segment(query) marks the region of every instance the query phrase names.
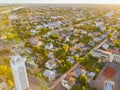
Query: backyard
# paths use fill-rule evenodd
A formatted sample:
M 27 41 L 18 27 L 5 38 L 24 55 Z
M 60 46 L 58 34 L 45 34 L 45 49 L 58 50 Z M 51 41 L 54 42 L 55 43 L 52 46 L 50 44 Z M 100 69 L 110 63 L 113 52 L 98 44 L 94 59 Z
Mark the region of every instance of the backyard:
M 88 55 L 85 59 L 84 63 L 82 63 L 85 68 L 89 71 L 95 72 L 96 69 L 100 69 L 100 70 L 104 67 L 104 63 L 103 62 L 99 63 L 98 60 L 99 59 L 92 56 L 93 55 Z

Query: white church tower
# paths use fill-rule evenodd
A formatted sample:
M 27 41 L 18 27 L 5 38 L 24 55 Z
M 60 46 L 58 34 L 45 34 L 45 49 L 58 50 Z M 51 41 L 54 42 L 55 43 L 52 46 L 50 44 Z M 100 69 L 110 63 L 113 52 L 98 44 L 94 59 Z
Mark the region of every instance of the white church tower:
M 16 90 L 30 90 L 29 87 L 29 85 L 26 71 L 25 62 L 26 58 L 21 57 L 19 54 L 15 54 L 14 56 L 11 56 L 11 58 L 10 62 L 13 74 L 14 77 L 15 87 Z

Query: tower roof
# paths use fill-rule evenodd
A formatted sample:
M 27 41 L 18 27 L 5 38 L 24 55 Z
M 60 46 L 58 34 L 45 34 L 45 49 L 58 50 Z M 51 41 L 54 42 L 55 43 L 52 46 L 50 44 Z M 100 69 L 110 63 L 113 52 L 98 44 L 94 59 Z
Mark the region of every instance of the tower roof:
M 25 61 L 26 59 L 26 57 L 22 57 L 18 54 L 11 56 L 11 63 L 14 64 L 21 61 Z

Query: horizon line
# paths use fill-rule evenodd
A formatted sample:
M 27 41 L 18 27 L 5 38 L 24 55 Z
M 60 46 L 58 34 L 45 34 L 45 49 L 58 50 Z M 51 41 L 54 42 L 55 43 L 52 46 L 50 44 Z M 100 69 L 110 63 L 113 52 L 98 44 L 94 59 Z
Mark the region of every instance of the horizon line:
M 9 2 L 1 3 L 0 1 L 0 4 L 47 4 L 45 5 L 50 4 L 74 4 L 72 5 L 77 4 L 98 4 L 102 5 L 100 4 L 107 5 L 120 5 L 120 3 L 48 3 L 44 2 L 46 3 L 34 2 L 23 2 L 25 3 L 21 2 L 17 3 L 15 2 L 11 3 Z

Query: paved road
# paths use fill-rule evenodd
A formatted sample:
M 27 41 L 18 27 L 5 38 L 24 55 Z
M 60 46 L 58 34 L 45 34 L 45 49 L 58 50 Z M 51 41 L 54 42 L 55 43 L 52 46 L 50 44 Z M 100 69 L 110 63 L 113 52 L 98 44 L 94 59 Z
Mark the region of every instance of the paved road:
M 32 90 L 40 90 L 40 81 L 33 75 L 28 74 L 28 78 L 30 87 Z
M 103 45 L 107 40 L 107 38 L 103 40 L 100 44 L 95 47 L 97 49 Z M 118 31 L 114 31 L 112 34 L 112 37 L 116 32 Z
M 75 63 L 71 69 L 70 69 L 59 78 L 57 79 L 53 85 L 53 87 L 52 85 L 50 89 L 54 89 L 61 81 L 62 80 L 62 76 L 66 74 L 67 75 L 68 74 L 73 70 L 79 65 L 79 62 Z M 101 42 L 101 43 L 91 50 L 90 51 L 90 52 L 87 53 L 84 57 L 85 57 L 93 50 L 97 48 L 98 46 L 103 45 L 101 44 L 105 42 L 105 40 Z
M 18 10 L 23 8 L 25 7 L 17 7 L 19 8 L 14 8 L 14 9 L 2 12 L 0 14 L 3 14 L 8 13 L 12 11 Z
M 53 85 L 53 86 L 50 87 L 50 90 L 53 89 L 61 82 L 62 78 L 63 75 L 68 74 L 79 65 L 79 62 L 78 62 L 76 63 L 75 63 L 71 69 L 70 69 L 60 77 L 57 79 Z M 107 38 L 105 39 L 99 44 L 87 53 L 84 57 L 86 57 L 89 53 L 95 49 L 99 48 L 100 46 L 104 44 L 107 40 Z M 116 32 L 115 30 L 112 35 L 113 36 Z

